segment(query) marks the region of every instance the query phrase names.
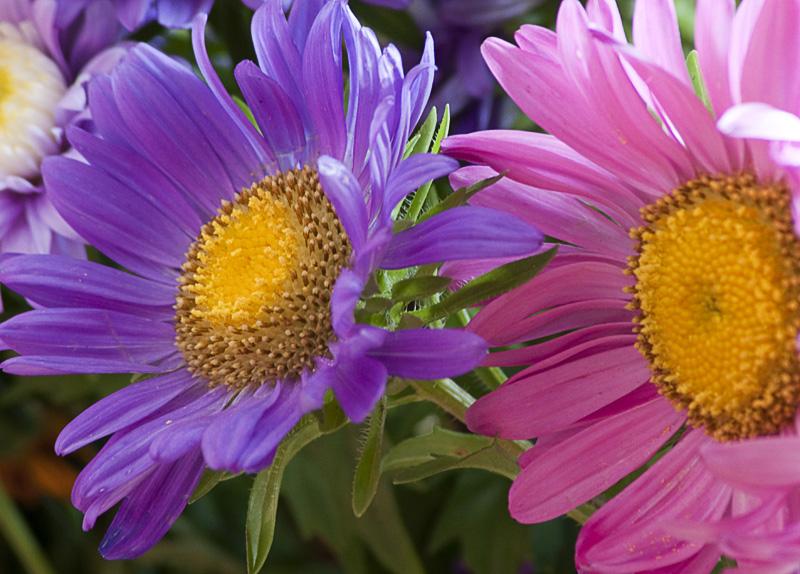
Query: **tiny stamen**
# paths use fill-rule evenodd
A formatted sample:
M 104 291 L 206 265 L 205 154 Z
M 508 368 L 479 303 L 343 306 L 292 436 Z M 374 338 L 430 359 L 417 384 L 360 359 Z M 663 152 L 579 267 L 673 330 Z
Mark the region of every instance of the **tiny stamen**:
M 225 385 L 233 389 L 297 378 L 303 371 L 315 369 L 317 358 L 330 356 L 328 348 L 334 337 L 330 314 L 330 301 L 334 284 L 350 255 L 350 244 L 338 218 L 323 192 L 316 171 L 306 167 L 268 177 L 242 192 L 231 202 L 223 201 L 217 216 L 203 227 L 198 238 L 188 251 L 175 306 L 177 342 L 191 372 L 206 379 L 211 386 Z
M 800 396 L 800 370 L 796 342 L 800 326 L 800 242 L 794 232 L 789 191 L 784 184 L 761 184 L 750 174 L 701 178 L 691 181 L 642 210 L 643 226 L 632 230 L 631 236 L 637 240 L 637 256 L 629 261 L 628 270 L 636 279 L 631 306 L 638 314 L 634 322 L 638 338 L 637 347 L 651 364 L 653 382 L 677 407 L 687 409 L 689 422 L 720 441 L 775 434 L 794 419 Z

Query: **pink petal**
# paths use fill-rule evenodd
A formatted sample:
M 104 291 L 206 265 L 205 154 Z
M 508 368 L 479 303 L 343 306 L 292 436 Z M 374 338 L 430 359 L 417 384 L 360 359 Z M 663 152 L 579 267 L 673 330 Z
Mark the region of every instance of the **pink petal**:
M 599 26 L 613 37 L 622 42 L 626 42 L 625 32 L 619 10 L 614 0 L 589 0 L 586 5 L 587 15 L 591 23 L 595 26 Z
M 540 344 L 504 351 L 495 352 L 488 355 L 484 364 L 494 366 L 509 366 L 538 364 L 538 362 L 547 358 L 582 347 L 596 339 L 617 335 L 632 334 L 632 324 L 628 322 L 620 322 L 616 323 L 606 323 L 578 329 L 570 333 Z
M 707 109 L 695 94 L 691 86 L 685 84 L 657 65 L 636 56 L 635 52 L 625 50 L 626 60 L 640 76 L 650 91 L 661 112 L 666 116 L 671 127 L 676 132 L 695 160 L 699 171 L 709 173 L 729 173 L 733 170 L 724 141 Z M 646 2 L 636 6 L 650 5 Z
M 695 28 L 695 44 L 704 81 L 711 102 L 716 113 L 720 115 L 733 104 L 729 79 L 728 62 L 735 5 L 735 0 L 698 0 L 696 9 Z
M 635 348 L 626 346 L 588 355 L 547 370 L 541 371 L 503 386 L 478 400 L 467 412 L 467 423 L 472 431 L 491 436 L 500 436 L 504 438 L 525 439 L 562 429 L 614 401 L 647 381 L 650 374 L 648 365 Z
M 485 60 L 500 84 L 509 95 L 531 119 L 577 152 L 628 182 L 652 193 L 673 187 L 671 180 L 662 178 L 658 170 L 649 169 L 651 162 L 645 162 L 646 168 L 635 161 L 625 143 L 614 136 L 609 137 L 607 121 L 599 116 L 595 108 L 587 106 L 580 93 L 565 75 L 564 69 L 549 45 L 541 40 L 547 34 L 539 34 L 537 38 L 529 35 L 530 42 L 522 50 L 501 40 L 491 38 L 483 44 L 482 51 Z M 535 52 L 530 45 L 537 41 Z
M 736 443 L 712 443 L 705 446 L 702 452 L 703 458 L 710 469 L 723 480 L 739 487 L 758 491 L 765 489 L 788 488 L 800 485 L 800 437 L 768 437 L 744 440 Z
M 495 300 L 478 313 L 471 323 L 470 329 L 482 336 L 494 346 L 509 344 L 528 329 L 524 325 L 535 319 L 530 316 L 545 309 L 574 302 L 599 299 L 616 299 L 627 302 L 630 296 L 622 290 L 632 283 L 631 277 L 624 274 L 620 268 L 606 263 L 587 262 L 567 265 L 547 269 L 528 283 Z M 519 329 L 510 328 L 515 323 L 519 323 Z
M 533 455 L 527 458 L 527 465 L 514 482 L 509 495 L 509 509 L 514 518 L 523 523 L 534 523 L 552 519 L 598 495 L 646 462 L 660 446 L 666 442 L 679 427 L 686 416 L 677 412 L 667 400 L 657 397 L 649 402 L 591 425 L 564 442 L 549 448 L 533 447 Z
M 791 111 L 796 113 L 800 111 L 798 96 L 800 92 L 800 76 L 796 72 L 800 66 L 800 34 L 798 34 L 798 22 L 800 22 L 800 2 L 796 0 L 783 0 L 776 2 L 771 0 L 764 3 L 753 28 L 742 65 L 741 76 L 741 102 L 756 101 L 772 105 L 780 109 Z
M 774 141 L 800 142 L 800 117 L 792 113 L 781 110 L 767 104 L 754 102 L 737 105 L 728 110 L 720 119 L 718 123 L 719 129 L 723 132 L 734 137 L 760 139 Z
M 607 218 L 570 195 L 545 191 L 520 183 L 509 178 L 504 178 L 471 198 L 470 204 L 506 211 L 533 225 L 545 234 L 587 249 L 592 251 L 610 254 L 622 259 L 632 252 L 632 242 L 628 235 L 628 230 L 612 222 Z M 480 181 L 497 175 L 496 171 L 487 167 L 469 166 L 454 172 L 450 177 L 451 186 L 456 189 L 472 185 Z
M 691 83 L 685 63 L 677 17 L 673 0 L 649 0 L 644 2 L 636 2 L 633 20 L 633 32 L 634 44 L 647 60 L 667 71 L 686 86 L 691 89 Z
M 445 153 L 462 160 L 487 165 L 497 172 L 506 173 L 509 178 L 534 187 L 574 194 L 612 210 L 614 215 L 626 226 L 633 225 L 638 219 L 638 211 L 643 203 L 619 179 L 586 159 L 553 136 L 538 133 L 506 130 L 493 130 L 464 135 L 453 136 L 445 140 L 443 148 Z
M 704 543 L 679 539 L 665 531 L 665 525 L 676 520 L 704 522 L 720 520 L 730 504 L 731 490 L 712 475 L 703 464 L 698 451 L 701 445 L 711 440 L 700 431 L 690 431 L 677 445 L 633 483 L 595 513 L 584 526 L 578 540 L 576 554 L 577 568 L 590 572 L 639 572 L 676 565 L 690 559 L 704 549 Z
M 561 5 L 557 21 L 558 45 L 562 65 L 574 84 L 573 89 L 586 95 L 584 108 L 593 108 L 594 115 L 605 124 L 602 143 L 607 144 L 618 139 L 624 143 L 626 151 L 625 156 L 641 170 L 650 172 L 650 176 L 660 180 L 655 196 L 673 188 L 692 175 L 692 168 L 686 151 L 678 142 L 668 136 L 653 116 L 628 77 L 627 73 L 616 55 L 598 49 L 604 42 L 597 40 L 589 29 L 585 13 L 577 0 L 565 0 Z

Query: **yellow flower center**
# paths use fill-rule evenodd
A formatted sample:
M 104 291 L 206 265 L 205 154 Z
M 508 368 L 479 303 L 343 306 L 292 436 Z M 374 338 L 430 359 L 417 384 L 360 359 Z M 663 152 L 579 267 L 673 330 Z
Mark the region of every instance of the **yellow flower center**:
M 30 45 L 16 28 L 6 23 L 0 23 L 0 176 L 9 175 L 24 177 L 33 177 L 38 175 L 41 161 L 45 156 L 58 150 L 58 143 L 53 131 L 55 124 L 55 110 L 66 89 L 64 79 L 57 65 L 34 46 Z
M 636 279 L 632 305 L 637 311 L 638 347 L 651 364 L 654 382 L 663 394 L 688 412 L 689 422 L 719 440 L 726 440 L 772 434 L 793 420 L 800 397 L 800 377 L 796 341 L 800 327 L 800 244 L 793 230 L 789 192 L 783 184 L 761 185 L 750 175 L 695 179 L 643 210 L 644 226 L 631 232 L 638 241 L 638 255 L 630 260 L 630 271 Z
M 236 389 L 299 376 L 303 371 L 314 369 L 316 358 L 328 356 L 328 347 L 333 338 L 329 308 L 333 286 L 350 253 L 350 245 L 340 223 L 322 190 L 316 172 L 306 167 L 269 177 L 237 195 L 233 202 L 224 202 L 216 217 L 204 226 L 198 238 L 190 248 L 183 269 L 176 306 L 177 343 L 193 373 L 206 379 L 211 386 L 222 384 Z

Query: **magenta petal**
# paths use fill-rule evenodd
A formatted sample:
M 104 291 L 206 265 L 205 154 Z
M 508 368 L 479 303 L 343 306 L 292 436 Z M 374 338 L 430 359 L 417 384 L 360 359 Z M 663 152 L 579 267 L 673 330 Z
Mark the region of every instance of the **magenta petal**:
M 628 344 L 622 347 L 587 355 L 504 385 L 478 400 L 467 412 L 467 424 L 473 432 L 512 439 L 526 439 L 559 430 L 603 407 L 645 383 L 650 375 L 648 364 L 634 347 Z
M 753 489 L 787 488 L 800 485 L 800 459 L 797 455 L 800 448 L 800 437 L 766 437 L 747 440 L 735 443 L 712 443 L 705 446 L 702 452 L 703 457 L 710 469 L 722 479 L 729 483 L 739 487 Z
M 688 87 L 692 87 L 685 63 L 675 7 L 673 0 L 649 0 L 636 3 L 633 21 L 633 33 L 635 45 L 648 60 L 664 69 Z
M 579 569 L 588 572 L 641 572 L 681 563 L 691 558 L 704 549 L 704 543 L 679 539 L 665 530 L 667 524 L 677 520 L 702 522 L 719 520 L 729 507 L 731 496 L 731 489 L 713 476 L 704 465 L 699 455 L 699 447 L 710 440 L 700 431 L 690 431 L 676 446 L 629 486 L 595 513 L 584 526 L 579 537 L 576 552 L 576 563 Z
M 735 0 L 698 0 L 695 21 L 695 43 L 705 85 L 714 108 L 717 114 L 721 115 L 732 103 L 728 70 L 728 62 L 735 5 Z
M 509 509 L 515 519 L 524 523 L 535 523 L 552 519 L 574 508 L 601 493 L 622 478 L 642 465 L 679 427 L 685 416 L 675 410 L 667 400 L 658 397 L 651 401 L 591 425 L 564 441 L 549 448 L 534 445 L 532 454 L 526 458 L 526 466 L 514 482 L 509 495 Z

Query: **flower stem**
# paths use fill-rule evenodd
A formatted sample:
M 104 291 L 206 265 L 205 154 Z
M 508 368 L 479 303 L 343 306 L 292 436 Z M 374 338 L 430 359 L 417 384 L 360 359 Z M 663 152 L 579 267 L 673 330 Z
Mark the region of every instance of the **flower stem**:
M 41 549 L 20 513 L 0 481 L 0 529 L 22 564 L 29 574 L 55 574 L 54 570 L 48 563 Z

